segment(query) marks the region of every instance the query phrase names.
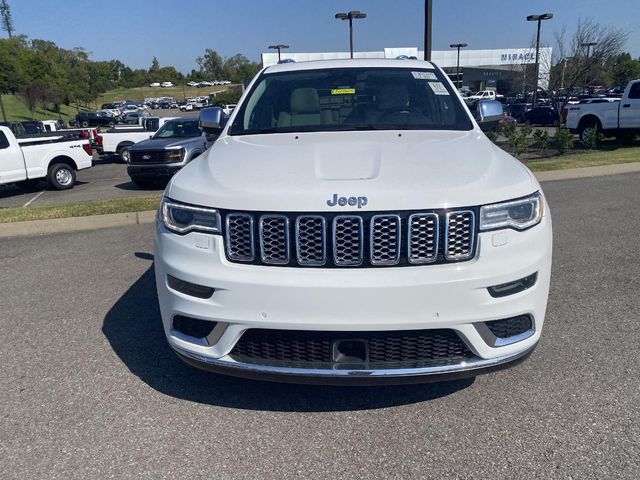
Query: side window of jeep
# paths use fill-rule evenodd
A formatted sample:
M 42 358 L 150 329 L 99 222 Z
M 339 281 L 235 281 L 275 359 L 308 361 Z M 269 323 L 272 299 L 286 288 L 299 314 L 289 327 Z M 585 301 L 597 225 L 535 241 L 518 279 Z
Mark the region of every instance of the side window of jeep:
M 5 149 L 9 147 L 9 142 L 5 134 L 3 134 L 5 133 L 0 131 L 0 149 Z

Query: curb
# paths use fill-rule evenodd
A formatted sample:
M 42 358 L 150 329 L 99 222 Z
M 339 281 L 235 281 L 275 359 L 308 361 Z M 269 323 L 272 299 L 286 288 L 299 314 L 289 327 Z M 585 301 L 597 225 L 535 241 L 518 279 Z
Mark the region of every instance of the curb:
M 93 230 L 131 225 L 155 223 L 156 210 L 147 211 L 64 218 L 60 219 L 40 220 L 0 224 L 0 238 L 27 236 L 32 236 Z M 539 182 L 543 182 L 605 176 L 636 172 L 640 172 L 640 162 L 618 164 L 601 166 L 539 172 L 533 172 Z
M 57 233 L 63 233 L 84 231 L 141 224 L 149 224 L 155 222 L 156 214 L 156 210 L 147 211 L 109 214 L 67 218 L 18 222 L 0 224 L 0 238 L 24 236 L 36 236 Z
M 608 165 L 576 168 L 570 169 L 533 172 L 539 182 L 575 179 L 593 177 L 615 175 L 629 173 L 640 172 L 640 162 L 633 162 L 631 163 L 616 164 Z

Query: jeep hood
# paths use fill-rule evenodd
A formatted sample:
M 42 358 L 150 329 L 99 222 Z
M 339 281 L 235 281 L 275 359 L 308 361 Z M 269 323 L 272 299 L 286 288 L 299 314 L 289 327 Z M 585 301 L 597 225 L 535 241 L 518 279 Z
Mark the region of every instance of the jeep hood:
M 501 201 L 530 194 L 539 188 L 536 180 L 525 166 L 489 141 L 480 131 L 374 131 L 271 134 L 221 137 L 208 151 L 177 174 L 167 188 L 167 195 L 177 201 L 225 209 L 264 211 L 341 211 L 358 210 L 352 206 L 330 206 L 326 203 L 336 194 L 340 197 L 368 197 L 361 211 L 410 210 L 472 206 Z

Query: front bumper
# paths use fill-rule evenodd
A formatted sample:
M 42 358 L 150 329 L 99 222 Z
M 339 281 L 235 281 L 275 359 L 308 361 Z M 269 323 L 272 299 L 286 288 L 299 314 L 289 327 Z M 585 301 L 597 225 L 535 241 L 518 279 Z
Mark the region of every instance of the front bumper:
M 127 172 L 130 177 L 143 180 L 170 179 L 174 175 L 183 167 L 182 163 L 178 164 L 169 164 L 147 165 L 127 165 Z
M 172 348 L 187 362 L 201 368 L 234 375 L 281 381 L 335 383 L 417 382 L 472 376 L 512 365 L 527 357 L 539 341 L 544 319 L 549 287 L 552 248 L 551 219 L 547 213 L 540 224 L 523 232 L 508 230 L 479 233 L 478 253 L 473 260 L 461 263 L 407 267 L 336 269 L 289 268 L 233 264 L 226 260 L 222 237 L 192 232 L 183 236 L 172 234 L 159 223 L 156 230 L 155 274 L 159 300 L 165 333 Z M 229 354 L 245 331 L 252 328 L 289 330 L 371 332 L 430 329 L 450 329 L 455 331 L 473 353 L 473 358 L 454 364 L 407 368 L 370 369 L 364 368 L 300 368 L 296 366 L 248 363 L 233 358 Z M 531 315 L 534 328 L 516 341 L 494 346 L 482 334 L 483 323 L 519 315 Z M 183 334 L 171 328 L 175 315 L 217 322 L 225 327 L 213 345 Z M 537 272 L 538 278 L 534 286 L 519 293 L 499 298 L 491 297 L 486 288 L 519 279 Z M 216 289 L 212 297 L 203 299 L 183 294 L 167 286 L 167 275 Z

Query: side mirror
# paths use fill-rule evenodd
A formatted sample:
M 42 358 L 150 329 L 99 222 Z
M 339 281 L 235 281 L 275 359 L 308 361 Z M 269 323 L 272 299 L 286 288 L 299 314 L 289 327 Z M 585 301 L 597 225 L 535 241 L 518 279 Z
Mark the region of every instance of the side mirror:
M 225 126 L 227 119 L 223 111 L 220 107 L 202 108 L 199 117 L 199 124 L 201 129 L 206 133 L 219 133 Z
M 504 117 L 504 107 L 499 101 L 493 100 L 482 100 L 478 102 L 473 110 L 473 114 L 482 131 L 488 131 L 497 128 L 500 122 Z

